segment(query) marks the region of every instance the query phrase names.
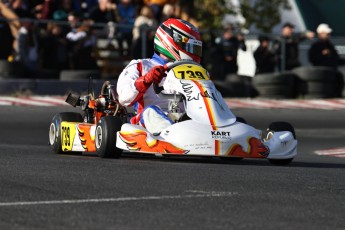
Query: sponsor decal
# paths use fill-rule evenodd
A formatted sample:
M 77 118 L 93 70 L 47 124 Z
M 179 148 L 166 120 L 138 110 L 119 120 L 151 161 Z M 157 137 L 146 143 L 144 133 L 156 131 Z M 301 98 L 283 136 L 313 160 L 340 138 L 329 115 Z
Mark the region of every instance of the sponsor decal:
M 176 78 L 180 79 L 191 80 L 210 80 L 207 70 L 200 66 L 196 65 L 182 65 L 175 67 L 173 70 Z
M 193 90 L 193 85 L 190 83 L 185 83 L 181 81 L 182 87 L 184 92 L 185 92 L 187 99 L 187 101 L 198 100 L 199 100 L 199 95 L 200 95 L 199 91 L 195 90 Z
M 72 151 L 74 140 L 76 133 L 75 127 L 75 123 L 62 122 L 61 125 L 61 140 L 62 150 L 65 151 Z
M 201 92 L 201 96 L 205 98 L 209 98 L 213 100 L 219 105 L 222 110 L 226 110 L 225 109 L 219 101 L 217 95 L 214 93 L 210 93 L 206 90 L 203 92 Z
M 231 132 L 229 131 L 223 131 L 213 130 L 215 131 L 211 131 L 212 138 L 215 139 L 222 139 L 231 140 L 231 134 L 230 136 Z

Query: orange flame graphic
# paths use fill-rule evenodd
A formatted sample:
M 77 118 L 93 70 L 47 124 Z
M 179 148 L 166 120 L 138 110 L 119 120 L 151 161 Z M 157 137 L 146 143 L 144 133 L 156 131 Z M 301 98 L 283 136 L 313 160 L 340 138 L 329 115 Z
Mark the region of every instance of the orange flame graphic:
M 249 146 L 249 150 L 248 152 L 244 151 L 241 145 L 237 144 L 232 145 L 228 150 L 225 155 L 228 156 L 232 156 L 248 158 L 266 158 L 269 152 L 269 150 L 259 139 L 252 137 L 248 139 Z
M 167 142 L 154 139 L 150 142 L 148 144 L 147 139 L 147 133 L 143 131 L 140 130 L 133 132 L 130 133 L 126 132 L 120 132 L 120 139 L 126 143 L 129 150 L 139 151 L 144 152 L 164 153 L 179 154 L 185 154 L 189 152 L 188 150 L 184 150 L 177 147 Z
M 80 124 L 76 127 L 78 128 L 79 138 L 81 142 L 83 148 L 84 148 L 86 152 L 95 152 L 96 150 L 94 140 L 95 139 L 91 137 L 90 133 L 90 129 L 92 125 L 84 124 Z

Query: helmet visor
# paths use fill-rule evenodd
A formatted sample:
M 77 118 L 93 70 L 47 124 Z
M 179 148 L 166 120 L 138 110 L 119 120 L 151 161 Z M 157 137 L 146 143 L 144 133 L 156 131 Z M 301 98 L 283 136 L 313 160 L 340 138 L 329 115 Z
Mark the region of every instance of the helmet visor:
M 190 38 L 187 37 L 182 35 L 175 31 L 174 30 L 173 36 L 174 42 L 183 50 L 194 55 L 196 55 L 200 57 L 202 56 L 202 41 Z

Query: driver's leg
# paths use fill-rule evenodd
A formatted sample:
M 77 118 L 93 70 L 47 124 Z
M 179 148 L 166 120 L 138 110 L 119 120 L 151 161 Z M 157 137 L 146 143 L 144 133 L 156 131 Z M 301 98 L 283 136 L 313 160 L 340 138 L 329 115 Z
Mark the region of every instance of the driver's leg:
M 159 107 L 155 105 L 151 105 L 151 106 L 146 107 L 141 114 L 140 119 L 140 124 L 144 127 L 151 133 L 155 135 L 159 135 L 161 131 L 169 126 L 174 123 L 167 116 Z

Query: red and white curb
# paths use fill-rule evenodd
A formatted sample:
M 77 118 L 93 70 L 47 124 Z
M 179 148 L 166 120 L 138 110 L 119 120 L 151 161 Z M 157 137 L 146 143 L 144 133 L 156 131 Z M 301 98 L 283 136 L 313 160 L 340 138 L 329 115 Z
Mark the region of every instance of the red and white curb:
M 345 158 L 345 147 L 343 148 L 334 148 L 322 150 L 319 150 L 315 151 L 315 154 L 323 156 L 332 156 L 341 158 Z
M 324 99 L 302 100 L 285 100 L 263 99 L 226 99 L 227 105 L 231 108 L 243 108 L 266 109 L 311 109 L 334 110 L 345 110 L 345 99 Z
M 285 100 L 263 99 L 230 99 L 226 98 L 225 100 L 230 109 L 234 109 L 241 108 L 264 109 L 310 109 L 333 110 L 345 110 L 345 99 L 325 99 L 303 100 Z M 66 96 L 40 96 L 20 97 L 0 96 L 0 105 L 25 106 L 66 106 L 69 105 L 65 102 Z
M 18 97 L 0 96 L 0 105 L 4 105 L 23 106 L 61 106 L 68 105 L 65 101 L 66 97 L 62 96 L 40 96 L 22 97 Z

